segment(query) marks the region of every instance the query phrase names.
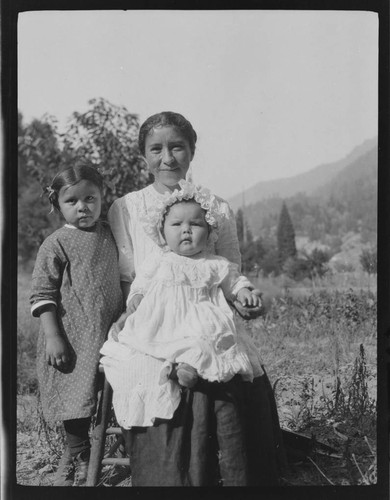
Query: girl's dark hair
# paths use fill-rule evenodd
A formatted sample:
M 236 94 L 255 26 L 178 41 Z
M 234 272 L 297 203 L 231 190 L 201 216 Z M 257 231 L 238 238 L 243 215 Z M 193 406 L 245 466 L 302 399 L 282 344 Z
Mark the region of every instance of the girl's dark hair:
M 53 207 L 59 211 L 60 209 L 58 202 L 58 196 L 61 188 L 72 186 L 83 180 L 90 181 L 98 187 L 101 192 L 103 188 L 103 178 L 96 168 L 90 165 L 83 163 L 79 163 L 71 167 L 68 167 L 60 171 L 54 178 L 50 186 L 45 190 L 48 194 L 49 200 Z
M 185 117 L 178 113 L 167 111 L 150 116 L 140 127 L 138 141 L 140 152 L 145 156 L 145 143 L 147 137 L 153 128 L 167 126 L 172 126 L 179 130 L 188 141 L 192 154 L 195 154 L 195 147 L 197 139 L 197 135 L 190 122 Z

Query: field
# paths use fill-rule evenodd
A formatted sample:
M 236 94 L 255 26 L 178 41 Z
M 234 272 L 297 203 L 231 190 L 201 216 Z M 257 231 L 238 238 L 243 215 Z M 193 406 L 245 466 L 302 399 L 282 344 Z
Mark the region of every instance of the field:
M 354 273 L 339 273 L 314 282 L 297 284 L 282 277 L 259 279 L 257 285 L 264 293 L 265 316 L 246 325 L 261 353 L 276 396 L 282 428 L 309 437 L 305 440 L 306 452 L 288 447 L 289 465 L 283 479 L 285 485 L 359 485 L 374 484 L 376 479 L 376 289 L 373 277 Z M 21 271 L 18 278 L 17 425 L 17 483 L 27 485 L 49 485 L 63 448 L 63 436 L 61 426 L 50 428 L 43 421 L 37 404 L 35 366 L 35 342 L 39 322 L 30 318 L 28 301 L 29 273 Z M 106 469 L 100 483 L 106 486 L 128 486 L 129 480 L 119 482 L 120 472 L 110 468 Z M 333 448 L 325 451 L 321 444 Z

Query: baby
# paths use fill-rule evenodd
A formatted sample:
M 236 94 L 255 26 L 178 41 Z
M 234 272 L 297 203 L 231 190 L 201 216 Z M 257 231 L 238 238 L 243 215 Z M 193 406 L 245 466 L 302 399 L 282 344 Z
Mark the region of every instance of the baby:
M 127 317 L 122 329 L 115 324 L 101 352 L 107 378 L 113 388 L 113 403 L 118 423 L 125 428 L 136 426 L 152 426 L 156 418 L 170 419 L 179 404 L 181 389 L 194 387 L 199 377 L 211 382 L 224 383 L 238 375 L 249 381 L 263 373 L 260 355 L 247 333 L 236 326 L 232 310 L 228 303 L 238 299 L 245 306 L 260 307 L 260 297 L 251 291 L 252 285 L 238 270 L 238 266 L 221 257 L 210 253 L 211 244 L 218 236 L 218 229 L 223 217 L 213 196 L 206 190 L 181 180 L 181 188 L 168 195 L 161 206 L 145 220 L 145 230 L 159 245 L 160 251 L 144 261 L 132 285 L 128 303 L 136 294 L 142 298 L 136 311 Z

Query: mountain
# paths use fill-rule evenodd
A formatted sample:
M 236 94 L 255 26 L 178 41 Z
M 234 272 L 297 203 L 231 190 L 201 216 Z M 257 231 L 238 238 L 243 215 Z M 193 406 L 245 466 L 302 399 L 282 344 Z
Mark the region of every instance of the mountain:
M 343 168 L 333 168 L 332 164 L 328 170 L 332 172 L 332 176 L 325 181 L 326 175 L 318 176 L 324 182 L 320 185 L 307 182 L 308 188 L 305 193 L 301 185 L 293 194 L 285 196 L 271 196 L 265 197 L 254 203 L 246 204 L 243 210 L 243 216 L 248 229 L 255 238 L 268 238 L 275 239 L 277 225 L 282 205 L 285 202 L 292 220 L 296 236 L 309 242 L 321 243 L 331 248 L 333 253 L 337 252 L 345 240 L 352 235 L 358 235 L 362 243 L 376 244 L 377 224 L 378 155 L 376 142 L 367 141 L 362 148 L 355 149 L 348 157 L 350 161 L 337 162 L 338 167 L 343 164 Z M 310 179 L 315 171 L 323 173 L 320 167 L 309 172 L 306 179 Z M 366 146 L 371 146 L 367 151 Z
M 351 196 L 356 197 L 356 191 L 359 191 L 359 197 L 364 195 L 368 187 L 372 187 L 377 185 L 378 167 L 378 153 L 376 145 L 361 155 L 340 171 L 329 181 L 315 190 L 313 194 L 325 198 L 331 196 L 341 199 L 351 198 Z
M 338 174 L 348 178 L 348 168 L 356 168 L 351 166 L 369 152 L 377 149 L 377 138 L 373 138 L 365 141 L 344 158 L 336 162 L 320 165 L 304 173 L 294 176 L 286 178 L 260 182 L 241 193 L 229 199 L 230 206 L 235 210 L 243 206 L 243 197 L 245 200 L 245 205 L 249 205 L 270 198 L 287 198 L 299 193 L 305 193 L 308 195 L 313 195 L 319 193 L 324 186 L 329 184 L 337 178 Z M 364 168 L 364 162 L 361 162 L 361 168 Z

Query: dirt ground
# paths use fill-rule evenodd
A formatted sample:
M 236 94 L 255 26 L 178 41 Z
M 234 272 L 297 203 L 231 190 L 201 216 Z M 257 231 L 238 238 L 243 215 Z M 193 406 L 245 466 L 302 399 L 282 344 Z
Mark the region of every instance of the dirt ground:
M 314 485 L 360 485 L 376 483 L 376 431 L 374 423 L 367 425 L 365 434 L 342 422 L 333 422 L 323 419 L 311 419 L 307 428 L 293 433 L 287 428 L 287 423 L 291 421 L 291 412 L 295 407 L 286 403 L 293 400 L 290 393 L 285 397 L 286 405 L 280 413 L 281 424 L 285 431 L 284 435 L 288 459 L 288 467 L 284 474 L 282 482 L 285 486 Z M 37 416 L 36 396 L 18 396 L 17 468 L 17 483 L 22 485 L 41 486 L 50 486 L 61 454 L 62 445 L 58 442 L 53 442 L 53 436 L 46 438 Z M 131 486 L 130 468 L 107 466 L 102 469 L 99 485 L 104 487 L 123 486 Z M 283 393 L 283 381 L 279 381 L 278 391 Z

